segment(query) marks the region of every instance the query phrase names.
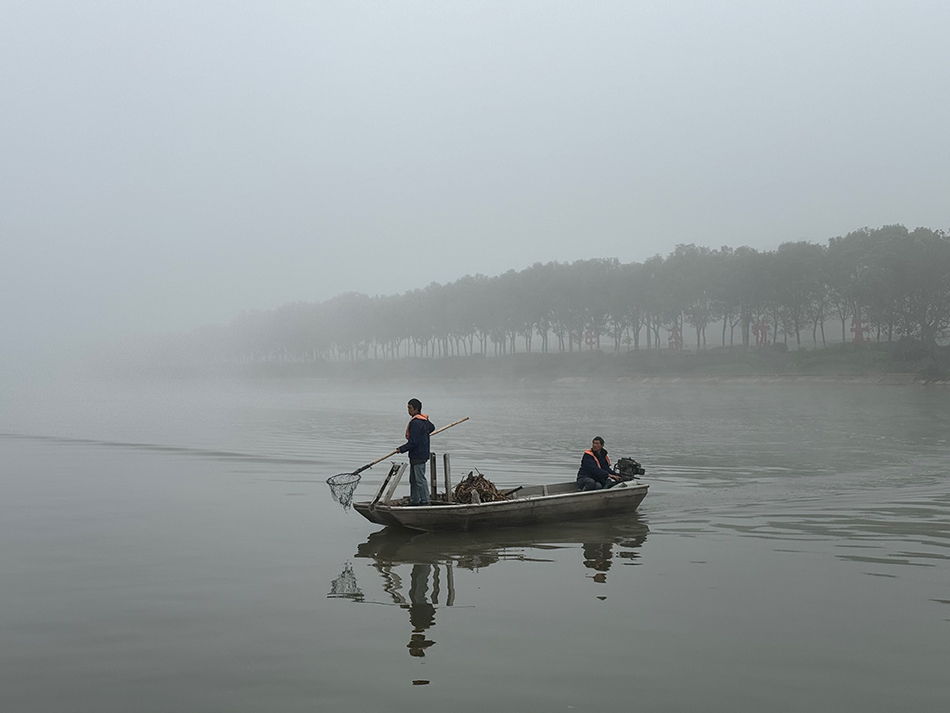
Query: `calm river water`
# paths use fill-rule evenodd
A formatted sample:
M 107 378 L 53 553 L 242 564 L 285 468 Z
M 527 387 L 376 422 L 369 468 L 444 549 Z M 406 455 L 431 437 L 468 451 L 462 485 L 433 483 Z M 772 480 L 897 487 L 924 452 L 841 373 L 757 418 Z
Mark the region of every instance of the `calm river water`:
M 905 386 L 477 382 L 354 384 L 302 381 L 208 381 L 60 384 L 6 394 L 0 408 L 0 632 L 0 710 L 16 713 L 79 711 L 516 711 L 939 711 L 950 705 L 950 393 Z M 401 442 L 409 397 L 419 397 L 437 427 L 468 415 L 472 420 L 435 437 L 434 450 L 451 453 L 456 476 L 476 467 L 500 487 L 572 478 L 592 435 L 602 435 L 612 456 L 631 455 L 645 464 L 650 491 L 638 515 L 594 523 L 446 536 L 388 532 L 333 503 L 324 479 L 383 456 Z M 371 497 L 388 468 L 383 464 L 365 472 L 356 497 Z

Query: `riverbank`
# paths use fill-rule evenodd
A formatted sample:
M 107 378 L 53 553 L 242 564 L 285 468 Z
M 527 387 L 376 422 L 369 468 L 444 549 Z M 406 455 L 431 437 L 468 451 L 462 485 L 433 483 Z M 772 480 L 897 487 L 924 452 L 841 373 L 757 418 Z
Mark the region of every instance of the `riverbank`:
M 698 352 L 642 351 L 611 353 L 596 351 L 551 354 L 529 353 L 487 357 L 483 355 L 440 358 L 404 358 L 396 360 L 358 360 L 350 362 L 321 361 L 309 362 L 272 362 L 232 366 L 236 371 L 247 376 L 296 378 L 336 378 L 348 380 L 378 380 L 428 378 L 458 379 L 501 378 L 537 378 L 564 383 L 598 377 L 645 382 L 690 380 L 714 383 L 823 382 L 905 385 L 950 383 L 950 354 L 945 346 L 939 349 L 936 357 L 913 351 L 895 349 L 893 345 L 874 345 L 863 347 L 849 345 L 817 350 L 785 350 L 780 347 L 762 349 L 716 348 Z

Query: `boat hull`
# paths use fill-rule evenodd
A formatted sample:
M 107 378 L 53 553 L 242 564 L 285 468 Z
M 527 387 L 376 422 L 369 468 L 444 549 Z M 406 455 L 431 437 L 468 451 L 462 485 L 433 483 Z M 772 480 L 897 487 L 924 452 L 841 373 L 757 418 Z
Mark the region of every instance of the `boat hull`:
M 541 523 L 588 519 L 635 511 L 647 493 L 649 485 L 629 481 L 606 490 L 577 491 L 575 481 L 525 488 L 510 500 L 472 504 L 434 504 L 427 506 L 411 506 L 393 503 L 387 504 L 379 503 L 374 507 L 371 502 L 355 502 L 353 508 L 370 521 L 382 525 L 402 527 L 423 531 L 458 531 L 525 526 Z

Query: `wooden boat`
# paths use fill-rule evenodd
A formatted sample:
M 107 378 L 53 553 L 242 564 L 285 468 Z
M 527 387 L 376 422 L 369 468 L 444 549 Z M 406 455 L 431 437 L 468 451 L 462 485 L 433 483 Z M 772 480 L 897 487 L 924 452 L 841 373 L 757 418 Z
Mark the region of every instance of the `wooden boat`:
M 410 506 L 406 498 L 392 500 L 393 492 L 407 466 L 403 464 L 394 464 L 373 501 L 353 502 L 354 509 L 371 522 L 423 531 L 458 531 L 523 526 L 549 522 L 560 522 L 594 518 L 634 511 L 646 495 L 649 486 L 634 480 L 622 482 L 611 488 L 592 491 L 579 491 L 575 481 L 518 488 L 504 500 L 478 503 L 451 503 L 451 496 L 448 460 L 446 455 L 446 495 L 437 495 L 428 506 Z

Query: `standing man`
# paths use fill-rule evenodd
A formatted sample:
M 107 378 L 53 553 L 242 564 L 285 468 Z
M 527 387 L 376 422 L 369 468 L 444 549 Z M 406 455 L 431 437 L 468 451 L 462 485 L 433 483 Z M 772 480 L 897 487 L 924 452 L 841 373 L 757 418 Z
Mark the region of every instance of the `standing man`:
M 585 451 L 582 460 L 577 476 L 577 485 L 580 490 L 593 490 L 611 487 L 619 481 L 619 477 L 612 473 L 609 459 L 602 437 L 593 437 L 591 449 Z
M 410 505 L 429 505 L 429 490 L 426 475 L 426 465 L 430 458 L 430 434 L 435 430 L 433 425 L 425 414 L 421 413 L 422 403 L 417 399 L 411 399 L 408 403 L 408 412 L 410 416 L 410 420 L 406 430 L 406 443 L 397 449 L 399 453 L 408 452 L 410 467 Z

